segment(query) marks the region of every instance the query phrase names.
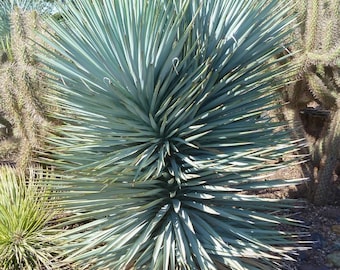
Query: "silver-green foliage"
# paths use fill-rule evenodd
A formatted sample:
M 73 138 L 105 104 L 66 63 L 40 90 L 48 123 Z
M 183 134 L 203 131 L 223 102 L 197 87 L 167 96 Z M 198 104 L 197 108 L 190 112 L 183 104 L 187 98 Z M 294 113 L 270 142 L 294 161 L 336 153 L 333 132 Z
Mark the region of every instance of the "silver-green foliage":
M 64 232 L 67 261 L 95 269 L 123 269 L 131 267 L 138 269 L 265 269 L 278 269 L 282 259 L 288 259 L 294 243 L 276 227 L 281 223 L 296 224 L 288 219 L 274 215 L 275 211 L 293 207 L 294 201 L 266 199 L 247 194 L 243 191 L 288 185 L 296 182 L 277 179 L 265 181 L 261 175 L 287 165 L 276 161 L 296 150 L 296 143 L 290 141 L 281 124 L 270 120 L 268 111 L 275 106 L 276 88 L 282 85 L 284 76 L 291 67 L 279 65 L 272 57 L 283 50 L 282 41 L 292 27 L 295 19 L 289 15 L 290 1 L 234 0 L 187 0 L 177 1 L 113 0 L 93 1 L 76 0 L 63 8 L 65 22 L 50 21 L 51 33 L 45 37 L 51 49 L 42 54 L 41 58 L 53 79 L 54 91 L 49 102 L 57 102 L 60 110 L 53 116 L 64 122 L 50 138 L 51 155 L 46 157 L 66 175 L 54 183 L 59 190 L 60 202 L 71 214 L 63 219 L 61 226 L 78 225 Z

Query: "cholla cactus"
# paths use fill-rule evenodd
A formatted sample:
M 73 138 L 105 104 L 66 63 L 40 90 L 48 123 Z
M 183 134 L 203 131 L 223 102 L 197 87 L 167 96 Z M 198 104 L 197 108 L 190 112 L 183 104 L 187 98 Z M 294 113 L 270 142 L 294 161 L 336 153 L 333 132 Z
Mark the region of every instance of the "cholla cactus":
M 331 188 L 332 181 L 335 170 L 340 158 L 340 152 L 339 148 L 340 142 L 339 116 L 340 104 L 340 33 L 338 30 L 340 26 L 340 2 L 336 0 L 323 0 L 303 1 L 297 0 L 298 12 L 302 23 L 299 29 L 294 36 L 298 41 L 293 51 L 301 51 L 296 54 L 294 61 L 300 67 L 296 84 L 287 89 L 288 99 L 290 102 L 292 110 L 287 114 L 288 118 L 296 120 L 301 116 L 305 126 L 305 130 L 314 136 L 309 136 L 310 146 L 310 151 L 312 158 L 312 168 L 310 168 L 310 175 L 312 179 L 312 200 L 317 204 L 322 204 L 326 203 L 328 199 L 333 197 L 332 191 L 337 189 Z M 312 132 L 307 129 L 316 124 L 317 131 Z M 313 174 L 315 168 L 318 170 Z
M 34 31 L 39 27 L 39 21 L 36 12 L 25 12 L 16 7 L 11 14 L 11 50 L 13 54 L 13 61 L 6 61 L 0 66 L 1 72 L 0 78 L 1 82 L 0 88 L 1 100 L 1 111 L 3 116 L 10 124 L 9 129 L 13 129 L 13 136 L 19 139 L 19 143 L 17 146 L 17 157 L 15 158 L 18 166 L 24 168 L 30 163 L 33 155 L 33 151 L 41 147 L 43 135 L 49 123 L 46 117 L 46 109 L 42 103 L 42 99 L 44 95 L 44 86 L 42 82 L 42 73 L 37 70 L 37 64 L 33 57 L 35 47 L 32 40 L 36 38 Z M 13 150 L 13 146 L 9 148 L 3 148 Z M 6 156 L 6 152 L 1 155 Z

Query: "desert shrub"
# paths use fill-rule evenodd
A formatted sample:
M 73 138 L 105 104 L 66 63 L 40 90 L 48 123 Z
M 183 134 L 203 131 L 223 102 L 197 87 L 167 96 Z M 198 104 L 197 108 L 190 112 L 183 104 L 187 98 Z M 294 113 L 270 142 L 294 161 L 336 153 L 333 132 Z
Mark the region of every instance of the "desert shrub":
M 339 177 L 340 159 L 340 117 L 340 39 L 339 26 L 340 2 L 331 0 L 321 1 L 322 0 L 304 1 L 296 1 L 296 9 L 301 23 L 292 36 L 297 41 L 290 48 L 294 55 L 291 60 L 294 65 L 298 67 L 295 75 L 296 82 L 285 88 L 285 98 L 289 103 L 288 109 L 285 114 L 287 119 L 295 121 L 294 129 L 299 137 L 307 137 L 309 144 L 309 152 L 311 161 L 305 171 L 307 176 L 311 178 L 309 198 L 316 204 L 323 204 L 335 202 L 338 194 L 335 179 Z
M 32 175 L 28 176 L 23 172 L 8 166 L 2 166 L 0 169 L 0 255 L 0 268 L 4 270 L 30 269 L 34 270 L 43 269 L 58 269 L 58 265 L 54 258 L 58 253 L 57 241 L 55 237 L 58 231 L 49 227 L 50 223 L 55 216 L 56 212 L 48 201 L 49 191 L 44 189 L 38 183 L 45 175 L 35 175 L 37 171 L 31 171 Z
M 69 214 L 59 221 L 62 228 L 70 227 L 63 235 L 66 260 L 76 266 L 93 269 L 279 269 L 285 260 L 289 260 L 298 242 L 294 233 L 284 233 L 277 228 L 279 224 L 298 225 L 295 221 L 278 214 L 296 205 L 296 201 L 261 198 L 246 192 L 298 183 L 300 180 L 265 179 L 263 175 L 288 165 L 281 158 L 293 155 L 299 143 L 290 140 L 284 124 L 271 119 L 269 111 L 277 107 L 277 91 L 286 81 L 286 74 L 292 73 L 291 65 L 279 65 L 283 59 L 275 60 L 274 56 L 285 50 L 282 41 L 293 27 L 295 19 L 291 14 L 291 3 L 286 1 L 234 0 L 183 1 L 76 0 L 63 7 L 64 22 L 49 20 L 50 33 L 44 36 L 50 47 L 41 53 L 40 57 L 51 80 L 50 100 L 57 103 L 59 110 L 53 117 L 62 123 L 49 137 L 49 154 L 45 157 L 64 175 L 50 183 L 57 189 L 58 202 Z
M 46 131 L 51 126 L 48 117 L 48 111 L 52 108 L 43 101 L 45 94 L 48 90 L 44 82 L 45 75 L 38 69 L 39 62 L 37 63 L 34 56 L 36 48 L 35 41 L 37 41 L 36 31 L 41 28 L 41 20 L 36 11 L 28 12 L 18 8 L 14 8 L 10 16 L 11 26 L 10 45 L 11 57 L 0 64 L 0 115 L 1 123 L 5 126 L 7 131 L 0 142 L 1 146 L 0 156 L 4 159 L 10 160 L 16 163 L 19 168 L 26 168 L 32 162 L 35 155 L 34 152 L 42 148 Z
M 11 33 L 11 21 L 10 17 L 13 10 L 17 8 L 24 11 L 37 11 L 41 14 L 48 14 L 52 13 L 55 6 L 53 3 L 55 1 L 32 0 L 9 0 L 5 1 L 1 1 L 0 4 L 0 41 L 4 41 L 10 37 Z

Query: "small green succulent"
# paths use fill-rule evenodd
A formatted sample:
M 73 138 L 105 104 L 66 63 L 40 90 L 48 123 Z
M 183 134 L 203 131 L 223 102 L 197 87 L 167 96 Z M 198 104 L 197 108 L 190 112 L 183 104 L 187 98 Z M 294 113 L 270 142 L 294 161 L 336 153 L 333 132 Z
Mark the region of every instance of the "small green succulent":
M 57 253 L 58 247 L 55 247 L 56 241 L 54 237 L 57 231 L 47 227 L 54 217 L 56 213 L 48 202 L 48 194 L 33 178 L 29 179 L 22 172 L 10 167 L 4 166 L 0 168 L 0 265 L 0 269 L 5 270 L 30 269 L 34 270 L 43 269 L 57 269 L 56 263 L 54 257 Z

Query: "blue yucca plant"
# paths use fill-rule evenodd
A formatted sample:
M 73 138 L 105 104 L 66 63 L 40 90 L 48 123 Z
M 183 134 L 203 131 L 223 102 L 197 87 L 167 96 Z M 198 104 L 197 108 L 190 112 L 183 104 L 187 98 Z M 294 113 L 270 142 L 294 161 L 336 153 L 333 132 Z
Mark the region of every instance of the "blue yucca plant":
M 52 91 L 49 102 L 58 104 L 59 109 L 52 116 L 63 122 L 48 139 L 51 146 L 46 160 L 58 168 L 64 175 L 52 183 L 58 190 L 57 197 L 67 213 L 59 225 L 68 229 L 63 234 L 66 260 L 78 267 L 93 269 L 278 269 L 283 261 L 289 260 L 296 243 L 292 236 L 278 230 L 278 224 L 298 224 L 278 214 L 280 210 L 292 208 L 296 201 L 260 198 L 247 191 L 295 184 L 301 180 L 284 181 L 280 179 L 264 180 L 265 175 L 288 164 L 279 160 L 284 156 L 291 156 L 297 147 L 297 142 L 290 141 L 282 124 L 272 120 L 269 111 L 277 106 L 277 88 L 283 85 L 291 68 L 274 57 L 284 50 L 282 42 L 294 25 L 294 17 L 290 15 L 291 1 L 243 0 L 181 0 L 177 1 L 153 0 L 75 0 L 62 8 L 64 22 L 49 20 L 50 34 L 44 35 L 48 46 L 40 56 L 51 78 Z

